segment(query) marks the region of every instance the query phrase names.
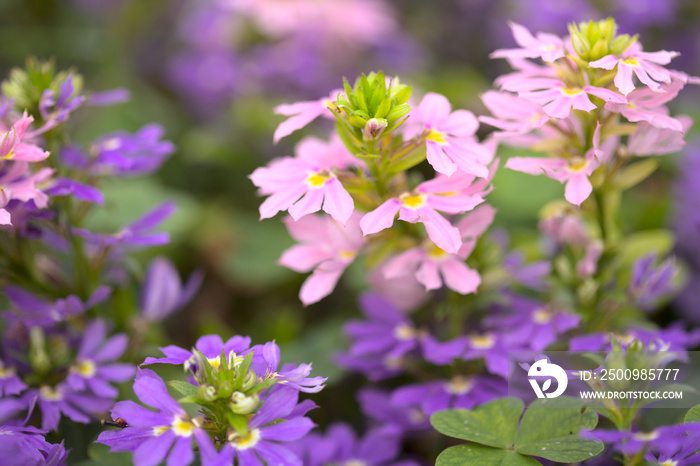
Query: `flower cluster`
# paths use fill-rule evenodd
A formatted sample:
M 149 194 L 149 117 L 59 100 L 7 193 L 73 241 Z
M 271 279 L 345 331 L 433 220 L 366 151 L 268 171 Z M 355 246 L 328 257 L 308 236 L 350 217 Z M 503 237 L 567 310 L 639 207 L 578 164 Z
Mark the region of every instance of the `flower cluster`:
M 200 337 L 191 351 L 174 346 L 162 347 L 165 358 L 147 358 L 143 364 L 181 364 L 191 375 L 190 382 L 172 380 L 169 385 L 185 396 L 178 401 L 171 397 L 163 380 L 152 370 L 140 369 L 133 384 L 134 392 L 143 403 L 158 410 L 154 412 L 131 401 L 119 401 L 111 411 L 118 430 L 104 431 L 96 441 L 110 446 L 113 451 L 131 451 L 135 465 L 157 464 L 166 459 L 169 464 L 187 465 L 195 460 L 193 447 L 196 442 L 202 465 L 265 464 L 302 465 L 292 445 L 314 428 L 314 423 L 304 414 L 317 406 L 309 400 L 299 401 L 299 392 L 313 393 L 321 390 L 326 379 L 321 377 L 309 377 L 312 365 L 306 364 L 280 366 L 280 348 L 273 342 L 250 347 L 250 337 L 235 336 L 224 342 L 217 334 Z M 195 415 L 188 414 L 182 404 L 195 404 L 199 409 Z
M 462 294 L 474 293 L 480 282 L 479 274 L 466 264 L 479 236 L 487 229 L 493 219 L 494 209 L 483 204 L 498 163 L 494 160 L 495 140 L 480 142 L 475 135 L 479 125 L 475 115 L 465 110 L 452 111 L 446 97 L 430 93 L 413 109 L 409 103 L 411 88 L 394 79 L 387 79 L 381 72 L 364 75 L 352 86 L 345 79 L 343 90 L 336 92 L 334 98 L 283 106 L 277 111 L 290 117 L 279 126 L 274 138 L 279 139 L 304 126 L 320 116 L 336 117 L 339 132 L 327 142 L 311 138 L 304 139 L 297 145 L 296 156 L 278 159 L 252 173 L 251 179 L 262 195 L 270 195 L 260 206 L 261 218 L 268 218 L 286 209 L 292 219 L 286 222 L 291 235 L 301 243 L 284 252 L 280 263 L 299 272 L 314 271 L 302 287 L 300 298 L 306 305 L 318 301 L 332 291 L 345 268 L 360 254 L 364 253 L 386 279 L 400 279 L 431 290 L 446 286 Z M 427 159 L 437 173 L 429 180 L 421 181 L 411 169 Z M 330 218 L 315 213 L 325 211 Z M 393 227 L 397 217 L 401 223 Z
M 100 137 L 87 152 L 77 145 L 66 145 L 68 136 L 65 124 L 82 105 L 108 105 L 124 98 L 123 91 L 87 95 L 82 89 L 82 78 L 74 72 L 56 72 L 51 63 L 29 60 L 25 69 L 14 69 L 2 86 L 0 114 L 0 225 L 0 270 L 2 346 L 0 352 L 0 450 L 11 464 L 64 464 L 71 445 L 46 442 L 44 435 L 60 436 L 67 422 L 90 424 L 103 417 L 119 394 L 119 384 L 131 379 L 136 369 L 129 361 L 128 351 L 137 351 L 145 330 L 142 321 L 158 322 L 185 304 L 196 291 L 201 277 L 194 276 L 183 289 L 178 274 L 169 262 L 157 258 L 146 273 L 141 305 L 117 310 L 112 296 L 116 286 L 124 297 L 130 282 L 127 250 L 167 243 L 167 234 L 150 232 L 174 210 L 169 202 L 114 234 L 91 232 L 85 221 L 91 211 L 105 200 L 97 186 L 106 175 L 119 177 L 148 174 L 156 171 L 174 150 L 172 143 L 162 140 L 163 128 L 151 124 L 136 133 L 119 132 Z

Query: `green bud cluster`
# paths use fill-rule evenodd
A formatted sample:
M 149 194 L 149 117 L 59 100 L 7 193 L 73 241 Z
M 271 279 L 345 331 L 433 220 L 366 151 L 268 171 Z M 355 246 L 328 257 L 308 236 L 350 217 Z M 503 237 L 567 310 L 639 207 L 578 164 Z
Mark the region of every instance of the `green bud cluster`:
M 352 152 L 372 152 L 373 142 L 400 126 L 406 119 L 411 108 L 408 102 L 412 90 L 410 86 L 400 84 L 398 78 L 391 79 L 388 84 L 382 71 L 377 73 L 363 74 L 358 78 L 352 87 L 344 77 L 344 93 L 339 93 L 336 100 L 330 106 L 339 122 L 345 130 L 345 136 L 344 141 Z
M 194 350 L 193 357 L 185 363 L 185 369 L 191 371 L 198 385 L 196 386 L 178 379 L 167 383 L 186 397 L 179 399 L 179 403 L 193 403 L 201 406 L 203 410 L 214 423 L 207 428 L 221 431 L 221 436 L 229 436 L 232 430 L 238 435 L 243 436 L 249 435 L 247 424 L 249 416 L 257 411 L 260 406 L 259 393 L 277 382 L 274 377 L 259 378 L 250 368 L 253 357 L 253 350 L 244 357 L 236 355 L 233 351 L 227 356 L 224 351 L 216 359 L 210 360 L 198 350 Z
M 37 118 L 39 114 L 38 109 L 39 101 L 45 90 L 50 89 L 57 93 L 61 85 L 69 75 L 73 75 L 74 95 L 80 94 L 83 86 L 83 77 L 72 70 L 56 71 L 55 63 L 51 60 L 41 60 L 31 57 L 27 59 L 25 68 L 13 68 L 9 74 L 9 78 L 2 83 L 2 91 L 4 95 L 12 99 L 16 107 L 27 110 Z
M 604 20 L 577 23 L 572 23 L 568 25 L 573 47 L 579 58 L 586 63 L 600 59 L 611 54 L 619 56 L 626 50 L 636 41 L 638 36 L 621 35 L 617 35 L 617 26 L 613 18 L 608 18 Z

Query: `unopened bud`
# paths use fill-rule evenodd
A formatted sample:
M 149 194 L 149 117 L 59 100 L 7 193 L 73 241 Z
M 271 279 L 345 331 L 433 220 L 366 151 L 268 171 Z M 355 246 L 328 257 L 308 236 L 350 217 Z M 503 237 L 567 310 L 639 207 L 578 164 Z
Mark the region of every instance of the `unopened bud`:
M 363 129 L 363 141 L 373 141 L 377 139 L 384 131 L 388 124 L 387 120 L 382 118 L 372 118 L 368 120 Z
M 257 377 L 254 372 L 250 371 L 249 371 L 244 378 L 241 388 L 243 391 L 247 391 L 253 387 L 257 382 Z
M 259 404 L 259 397 L 257 394 L 247 395 L 239 391 L 235 391 L 231 396 L 231 400 L 230 407 L 233 412 L 237 414 L 246 415 L 254 412 L 257 408 Z

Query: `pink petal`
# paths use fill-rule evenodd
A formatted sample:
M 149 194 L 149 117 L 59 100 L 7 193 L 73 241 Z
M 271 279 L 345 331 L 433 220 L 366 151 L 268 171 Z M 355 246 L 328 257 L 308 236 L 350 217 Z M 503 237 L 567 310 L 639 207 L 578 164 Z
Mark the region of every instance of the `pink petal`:
M 422 262 L 422 263 L 415 275 L 417 281 L 425 286 L 426 290 L 438 289 L 442 287 L 442 281 L 439 274 L 437 262 L 427 259 Z
M 570 99 L 571 105 L 574 109 L 585 111 L 589 112 L 598 108 L 590 100 L 588 96 L 584 93 L 580 94 Z
M 549 174 L 566 166 L 566 161 L 562 159 L 541 158 L 529 157 L 512 157 L 506 161 L 505 167 L 514 170 L 534 175 L 544 174 L 550 176 Z
M 353 213 L 354 207 L 353 199 L 345 189 L 337 178 L 333 178 L 324 185 L 324 199 L 323 210 L 335 219 L 344 225 Z
M 460 232 L 462 238 L 478 237 L 485 232 L 487 228 L 491 225 L 495 217 L 496 209 L 487 204 L 483 204 L 468 214 L 456 225 Z
M 476 271 L 469 268 L 463 261 L 451 257 L 444 260 L 441 264 L 441 268 L 442 276 L 445 282 L 446 286 L 461 294 L 475 293 L 481 281 L 480 276 Z
M 316 188 L 310 188 L 303 197 L 294 204 L 288 208 L 288 212 L 295 221 L 309 214 L 314 213 L 320 210 L 323 201 L 324 193 L 322 189 Z
M 427 93 L 423 98 L 418 108 L 421 121 L 428 127 L 432 128 L 438 125 L 448 118 L 451 110 L 451 106 L 448 99 L 444 96 L 436 93 Z
M 296 241 L 314 244 L 317 242 L 319 237 L 326 234 L 328 223 L 328 218 L 320 215 L 311 215 L 303 218 L 298 221 L 294 221 L 291 217 L 286 217 L 284 221 L 290 234 Z
M 462 243 L 461 237 L 457 228 L 453 226 L 442 216 L 430 207 L 426 207 L 421 210 L 421 220 L 424 224 L 429 237 L 440 248 L 449 253 L 457 253 Z
M 430 206 L 436 210 L 452 214 L 464 213 L 473 209 L 484 201 L 483 197 L 476 195 L 439 195 L 435 194 L 428 197 L 427 202 Z
M 584 173 L 577 173 L 569 178 L 565 188 L 565 199 L 575 205 L 579 205 L 588 198 L 592 191 L 592 186 L 586 174 Z
M 296 245 L 284 251 L 278 262 L 279 264 L 295 271 L 303 273 L 311 271 L 315 267 L 322 262 L 331 259 L 335 255 L 333 251 L 326 250 L 315 245 Z
M 613 91 L 608 89 L 591 86 L 587 86 L 583 89 L 588 93 L 594 95 L 608 102 L 623 104 L 627 104 L 627 98 Z
M 331 270 L 323 270 L 323 264 L 313 272 L 305 281 L 301 287 L 299 297 L 304 305 L 308 305 L 316 302 L 329 295 L 335 287 L 345 268 L 339 268 Z
M 10 214 L 6 209 L 0 208 L 0 225 L 11 225 L 11 218 Z
M 627 95 L 635 89 L 632 76 L 633 76 L 633 71 L 632 67 L 628 65 L 621 62 L 618 68 L 617 74 L 614 79 L 614 84 L 622 94 Z
M 596 68 L 600 68 L 608 70 L 611 70 L 618 64 L 619 60 L 615 55 L 608 55 L 600 59 L 589 63 L 589 66 Z
M 307 186 L 303 184 L 287 190 L 274 193 L 261 204 L 259 208 L 261 219 L 270 218 L 277 214 L 279 212 L 287 209 L 301 197 L 307 190 Z
M 446 121 L 439 126 L 438 130 L 451 135 L 459 137 L 463 137 L 472 136 L 478 130 L 479 122 L 472 112 L 465 110 L 456 110 L 448 117 Z
M 304 127 L 321 115 L 327 109 L 322 103 L 315 101 L 313 102 L 302 102 L 295 104 L 278 106 L 275 110 L 276 113 L 287 115 L 297 114 L 289 118 L 280 124 L 275 131 L 273 137 L 275 144 L 282 138 L 287 136 L 295 131 Z
M 360 226 L 364 235 L 376 233 L 392 226 L 396 215 L 400 208 L 401 203 L 397 198 L 392 198 L 385 202 L 376 209 L 364 215 L 360 221 Z
M 425 255 L 423 248 L 412 248 L 389 259 L 382 267 L 382 273 L 386 279 L 391 279 L 407 275 L 413 272 Z
M 51 154 L 47 151 L 43 151 L 40 147 L 34 145 L 24 144 L 21 143 L 16 145 L 13 151 L 13 160 L 21 160 L 33 162 L 40 161 L 45 159 Z
M 635 67 L 634 72 L 637 77 L 642 83 L 647 85 L 651 90 L 656 91 L 661 91 L 660 85 L 650 77 L 646 70 L 640 67 Z
M 572 105 L 576 100 L 562 96 L 561 96 L 543 107 L 542 110 L 548 115 L 555 118 L 567 118 L 570 113 Z M 594 107 L 593 105 L 589 100 L 590 105 Z M 584 98 L 588 99 L 587 97 Z
M 514 38 L 517 44 L 525 48 L 536 46 L 538 42 L 535 38 L 526 27 L 523 26 L 514 22 L 509 22 L 509 26 L 511 29 Z
M 426 144 L 427 155 L 427 159 L 436 172 L 451 176 L 457 169 L 457 165 L 447 156 L 442 147 L 434 141 L 429 140 Z

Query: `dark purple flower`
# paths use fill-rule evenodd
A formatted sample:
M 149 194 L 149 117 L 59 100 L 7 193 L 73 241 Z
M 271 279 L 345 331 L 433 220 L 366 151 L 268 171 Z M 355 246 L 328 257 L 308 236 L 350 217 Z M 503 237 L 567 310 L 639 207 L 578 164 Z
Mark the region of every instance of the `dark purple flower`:
M 627 455 L 633 455 L 643 450 L 647 452 L 679 452 L 682 448 L 689 434 L 696 439 L 700 433 L 700 423 L 687 423 L 685 424 L 663 426 L 655 429 L 650 432 L 613 431 L 605 430 L 585 431 L 581 433 L 582 437 L 597 439 L 609 445 L 613 449 L 621 452 Z
M 449 380 L 440 380 L 403 386 L 392 392 L 391 401 L 395 406 L 420 408 L 424 415 L 428 417 L 435 412 L 451 408 L 470 409 L 477 405 L 507 394 L 507 386 L 506 381 L 498 377 L 483 375 L 469 377 L 458 375 Z
M 239 465 L 260 465 L 264 464 L 295 465 L 301 466 L 302 462 L 293 451 L 286 447 L 285 443 L 297 441 L 303 437 L 314 427 L 314 423 L 308 418 L 302 415 L 292 416 L 298 412 L 298 401 L 299 391 L 289 386 L 280 386 L 269 391 L 260 408 L 248 421 L 248 435 L 244 437 L 235 433 L 229 436 L 221 451 L 217 464 L 231 464 L 236 457 Z M 283 422 L 274 422 L 282 418 Z
M 52 180 L 51 185 L 45 192 L 51 196 L 66 196 L 71 195 L 77 199 L 84 201 L 97 203 L 102 205 L 104 201 L 104 197 L 98 189 L 92 186 L 86 185 L 69 178 L 60 178 Z
M 232 337 L 224 343 L 222 339 L 219 335 L 206 335 L 199 338 L 196 343 L 194 348 L 202 353 L 208 360 L 212 367 L 217 368 L 222 363 L 221 358 L 222 351 L 230 358 L 234 358 L 242 354 L 247 354 L 251 341 L 250 337 L 236 336 Z M 142 365 L 148 365 L 157 363 L 166 364 L 185 365 L 185 368 L 196 372 L 197 368 L 192 366 L 196 363 L 195 354 L 191 351 L 172 345 L 165 347 L 159 349 L 165 354 L 166 358 L 159 358 L 147 357 Z
M 115 234 L 108 234 L 94 233 L 84 229 L 74 228 L 73 233 L 84 238 L 93 245 L 99 247 L 118 246 L 129 248 L 138 248 L 154 246 L 166 244 L 170 241 L 168 233 L 151 231 L 175 212 L 175 203 L 168 201 L 153 209 L 137 220 L 129 224 Z
M 393 461 L 399 453 L 401 444 L 401 437 L 398 433 L 379 428 L 368 430 L 363 438 L 358 438 L 354 431 L 348 424 L 336 423 L 329 426 L 324 435 L 313 433 L 306 436 L 297 446 L 306 466 L 341 465 L 385 466 L 411 463 L 398 463 Z
M 183 286 L 178 273 L 173 264 L 165 258 L 159 257 L 151 261 L 147 269 L 142 289 L 140 308 L 141 314 L 147 321 L 154 322 L 160 321 L 176 312 L 188 303 L 199 289 L 204 275 L 200 272 L 194 272 L 189 278 L 187 283 Z
M 49 327 L 68 318 L 82 313 L 109 298 L 112 289 L 102 286 L 97 288 L 89 299 L 84 304 L 77 296 L 72 295 L 54 302 L 47 301 L 17 286 L 9 285 L 3 291 L 13 307 L 13 311 L 8 311 L 3 314 L 6 318 L 19 321 L 28 326 L 34 326 Z
M 501 309 L 497 309 L 495 314 L 490 314 L 485 320 L 485 325 L 490 328 L 497 329 L 510 329 L 503 336 L 504 344 L 509 348 L 526 348 L 536 351 L 542 351 L 567 331 L 576 327 L 580 321 L 579 315 L 547 307 L 542 303 L 520 295 L 513 294 L 508 297 L 508 302 Z
M 678 270 L 673 259 L 668 259 L 657 266 L 656 263 L 657 255 L 652 253 L 637 260 L 633 265 L 631 278 L 628 287 L 628 291 L 633 300 L 644 310 L 652 310 L 654 305 L 660 300 L 668 296 L 674 291 L 673 280 Z
M 26 406 L 32 409 L 34 402 L 39 406 L 42 416 L 41 429 L 47 431 L 56 430 L 62 415 L 63 415 L 78 423 L 89 423 L 99 414 L 108 410 L 113 403 L 113 399 L 97 397 L 87 393 L 76 391 L 64 381 L 53 387 L 44 384 L 38 389 L 29 389 L 22 395 L 22 399 Z
M 87 390 L 100 397 L 113 398 L 118 395 L 118 389 L 112 386 L 109 382 L 124 382 L 132 378 L 136 369 L 132 364 L 112 362 L 119 358 L 125 351 L 129 340 L 125 334 L 116 334 L 106 339 L 107 327 L 106 323 L 100 319 L 96 319 L 86 327 L 82 341 L 78 350 L 76 361 L 70 368 L 70 373 L 66 380 L 69 386 L 78 391 Z
M 112 418 L 116 421 L 119 417 L 127 423 L 127 428 L 102 432 L 96 441 L 110 446 L 112 451 L 129 451 L 134 453 L 133 461 L 136 466 L 157 465 L 167 458 L 168 465 L 186 465 L 194 461 L 193 438 L 199 447 L 203 465 L 216 456 L 216 450 L 209 436 L 202 427 L 202 419 L 198 417 L 191 418 L 180 405 L 168 393 L 165 383 L 154 371 L 139 368 L 133 387 L 135 393 L 142 402 L 159 410 L 154 412 L 132 401 L 118 401 L 112 410 Z
M 41 96 L 39 103 L 39 111 L 45 123 L 42 128 L 46 130 L 63 122 L 67 119 L 70 113 L 85 102 L 86 97 L 77 93 L 74 81 L 75 78 L 69 74 L 61 85 L 57 93 L 52 89 L 46 89 Z
M 0 362 L 0 397 L 3 397 L 13 395 L 17 395 L 27 388 L 27 387 L 17 375 L 15 368 L 6 366 L 1 359 Z
M 368 387 L 360 390 L 357 396 L 358 401 L 364 415 L 369 418 L 379 423 L 383 427 L 396 430 L 401 432 L 419 430 L 423 430 L 430 427 L 429 418 L 419 406 L 400 406 L 392 403 L 391 394 L 382 390 L 376 388 Z
M 3 465 L 12 466 L 17 466 L 38 465 L 47 466 L 64 465 L 68 454 L 62 444 L 50 444 L 45 440 L 42 432 L 35 428 L 30 426 L 25 427 L 0 425 L 0 457 Z
M 367 293 L 360 298 L 360 308 L 368 320 L 364 321 L 350 321 L 344 328 L 345 334 L 353 340 L 349 353 L 340 357 L 341 364 L 349 368 L 365 372 L 373 379 L 382 378 L 394 374 L 390 367 L 384 368 L 380 367 L 376 368 L 369 367 L 363 370 L 363 362 L 368 360 L 383 361 L 399 361 L 407 354 L 418 347 L 419 332 L 415 329 L 410 320 L 389 301 L 381 295 L 374 293 Z

